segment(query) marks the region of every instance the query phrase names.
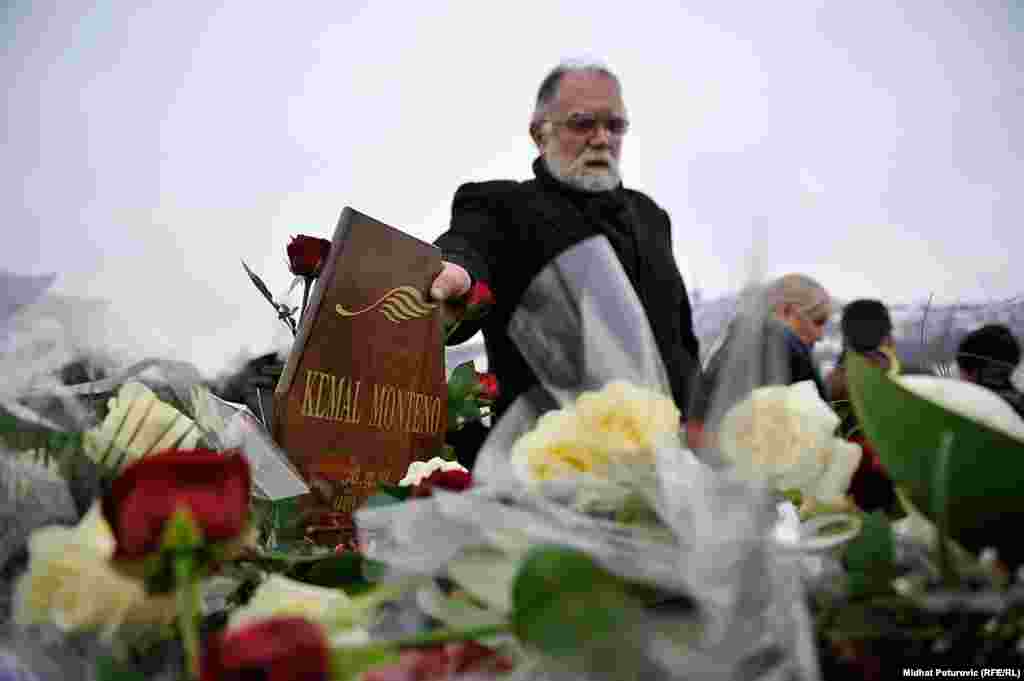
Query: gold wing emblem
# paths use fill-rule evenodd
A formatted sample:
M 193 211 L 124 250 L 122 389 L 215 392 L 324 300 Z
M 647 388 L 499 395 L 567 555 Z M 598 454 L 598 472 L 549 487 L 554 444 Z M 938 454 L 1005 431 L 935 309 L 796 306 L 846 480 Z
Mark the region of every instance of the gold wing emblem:
M 396 323 L 429 316 L 438 305 L 434 303 L 428 303 L 418 289 L 411 286 L 401 286 L 391 290 L 371 305 L 361 310 L 355 311 L 349 311 L 340 304 L 336 305 L 336 312 L 343 317 L 355 317 L 379 307 L 382 314 L 391 322 Z

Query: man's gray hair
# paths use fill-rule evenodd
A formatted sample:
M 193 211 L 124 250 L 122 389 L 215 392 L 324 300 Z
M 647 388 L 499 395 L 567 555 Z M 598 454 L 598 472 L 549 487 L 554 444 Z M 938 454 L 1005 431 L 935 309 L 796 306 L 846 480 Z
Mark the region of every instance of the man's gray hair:
M 608 66 L 600 62 L 583 60 L 568 60 L 561 63 L 549 72 L 543 80 L 538 90 L 534 112 L 532 118 L 532 123 L 539 123 L 548 113 L 558 94 L 562 79 L 569 73 L 582 72 L 595 72 L 610 78 L 615 84 L 621 96 L 621 84 L 617 76 L 610 70 Z

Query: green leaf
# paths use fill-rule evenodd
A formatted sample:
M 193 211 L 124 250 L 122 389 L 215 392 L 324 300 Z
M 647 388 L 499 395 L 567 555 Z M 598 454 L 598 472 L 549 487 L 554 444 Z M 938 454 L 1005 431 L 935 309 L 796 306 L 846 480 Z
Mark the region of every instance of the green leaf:
M 851 398 L 865 433 L 894 482 L 906 488 L 914 505 L 936 523 L 943 519 L 952 537 L 974 552 L 988 546 L 995 546 L 1003 558 L 1012 564 L 1024 561 L 1024 544 L 1016 539 L 1017 530 L 1024 520 L 1024 443 L 1004 433 L 965 417 L 920 396 L 900 385 L 882 370 L 872 366 L 857 353 L 849 353 L 847 369 Z M 944 490 L 935 487 L 937 469 L 943 472 Z M 943 448 L 944 438 L 950 438 L 948 453 Z
M 378 666 L 398 663 L 400 658 L 397 646 L 386 644 L 374 644 L 360 647 L 339 647 L 332 650 L 330 663 L 331 669 L 330 678 L 336 681 L 356 681 L 362 677 L 363 673 Z
M 567 547 L 541 546 L 531 550 L 523 560 L 512 588 L 513 609 L 511 626 L 521 640 L 554 657 L 576 658 L 582 648 L 595 649 L 618 646 L 623 636 L 624 618 L 637 607 L 628 594 L 625 581 L 603 570 L 588 554 Z
M 861 531 L 847 546 L 845 556 L 849 579 L 848 584 L 852 597 L 857 598 L 874 593 L 891 591 L 889 582 L 895 574 L 894 562 L 894 544 L 891 526 L 883 511 L 875 511 L 865 518 Z
M 448 397 L 449 401 L 460 401 L 469 396 L 477 389 L 478 381 L 476 374 L 475 366 L 472 360 L 469 360 L 460 365 L 453 370 L 448 382 Z
M 403 501 L 408 498 L 412 490 L 412 486 L 402 486 L 385 483 L 378 484 L 378 492 L 384 494 L 391 496 L 401 501 Z
M 376 508 L 388 506 L 400 503 L 405 499 L 383 492 L 377 492 L 369 497 L 363 504 L 363 508 Z
M 287 576 L 300 581 L 319 586 L 335 588 L 340 588 L 350 595 L 364 592 L 371 587 L 364 574 L 365 560 L 362 555 L 355 552 L 346 552 L 341 554 L 331 555 L 314 562 L 306 562 L 296 565 Z
M 277 305 L 269 289 L 260 277 L 253 272 L 243 260 L 242 262 L 243 268 L 244 268 L 250 279 L 257 288 L 271 304 L 277 307 Z
M 460 419 L 467 421 L 474 421 L 481 418 L 481 412 L 476 400 L 470 397 L 454 404 L 454 409 L 450 408 L 449 413 L 450 417 L 454 411 L 455 423 L 458 423 Z
M 96 681 L 145 681 L 146 676 L 139 671 L 124 664 L 116 660 L 110 655 L 101 655 L 96 659 L 95 666 L 95 675 Z

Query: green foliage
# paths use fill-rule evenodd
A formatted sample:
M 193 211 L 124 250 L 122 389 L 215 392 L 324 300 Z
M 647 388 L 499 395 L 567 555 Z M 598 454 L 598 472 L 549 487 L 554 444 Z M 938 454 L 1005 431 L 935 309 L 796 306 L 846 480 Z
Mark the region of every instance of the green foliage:
M 399 662 L 400 654 L 397 646 L 385 644 L 378 644 L 366 646 L 347 648 L 338 648 L 332 651 L 330 664 L 331 670 L 330 678 L 336 681 L 358 681 L 366 671 L 378 666 L 389 665 Z
M 512 596 L 513 602 L 512 629 L 521 640 L 554 657 L 576 657 L 585 648 L 615 648 L 622 639 L 622 628 L 628 619 L 628 614 L 639 606 L 628 593 L 626 582 L 606 571 L 585 553 L 565 547 L 541 546 L 531 550 L 523 560 L 513 586 Z
M 358 553 L 349 551 L 341 554 L 333 554 L 314 561 L 305 561 L 295 564 L 286 574 L 289 578 L 319 586 L 341 589 L 351 596 L 362 594 L 370 590 L 373 586 L 367 578 L 367 568 L 373 573 L 373 562 Z
M 455 368 L 452 373 L 447 384 L 448 394 L 447 406 L 448 412 L 448 426 L 450 430 L 456 428 L 462 423 L 479 419 L 482 414 L 476 398 L 479 391 L 479 384 L 475 367 L 472 361 L 467 361 Z
M 987 546 L 995 546 L 1005 560 L 1015 564 L 1024 559 L 1024 548 L 1016 538 L 1016 531 L 1024 517 L 1024 444 L 1006 434 L 962 416 L 917 395 L 898 384 L 882 370 L 871 366 L 856 353 L 850 353 L 847 362 L 850 393 L 860 422 L 894 482 L 906 488 L 915 506 L 931 519 L 946 526 L 950 535 L 975 552 Z
M 301 511 L 299 501 L 301 497 L 293 497 L 284 499 L 272 500 L 257 498 L 253 498 L 253 506 L 256 513 L 260 536 L 261 545 L 265 546 L 273 550 L 281 549 L 286 552 L 304 541 L 305 517 Z
M 132 667 L 122 664 L 110 655 L 101 655 L 96 659 L 95 666 L 95 677 L 96 681 L 145 681 L 146 677 L 144 674 Z
M 850 596 L 854 599 L 874 594 L 892 593 L 890 582 L 895 575 L 894 558 L 894 545 L 891 525 L 883 512 L 876 511 L 866 516 L 861 531 L 846 547 L 845 560 L 848 573 L 848 585 Z
M 43 465 L 48 465 L 55 461 L 66 474 L 74 464 L 76 457 L 83 455 L 83 435 L 79 432 L 68 432 L 56 431 L 37 424 L 25 422 L 0 407 L 0 444 L 13 452 L 32 451 L 36 461 Z

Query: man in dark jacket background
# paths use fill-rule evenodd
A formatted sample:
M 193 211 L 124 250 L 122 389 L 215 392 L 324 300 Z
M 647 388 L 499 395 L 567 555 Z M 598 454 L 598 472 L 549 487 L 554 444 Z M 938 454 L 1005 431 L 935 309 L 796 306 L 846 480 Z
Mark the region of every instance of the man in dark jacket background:
M 587 238 L 602 234 L 609 240 L 641 302 L 665 364 L 676 403 L 685 415 L 699 356 L 687 291 L 672 253 L 669 215 L 645 194 L 622 187 L 619 166 L 622 143 L 629 126 L 618 78 L 601 65 L 568 63 L 554 68 L 541 83 L 528 131 L 540 154 L 533 165 L 534 179 L 522 182 L 504 180 L 464 184 L 455 193 L 450 229 L 434 242 L 442 249 L 443 266 L 430 291 L 435 299 L 446 300 L 462 296 L 475 281 L 486 281 L 494 293 L 497 303 L 480 325 L 467 325 L 448 341 L 453 344 L 464 341 L 482 326 L 490 369 L 496 374 L 501 395 L 496 410 L 499 415 L 517 396 L 538 382 L 505 331 L 530 281 L 560 253 Z
M 1024 419 L 1024 394 L 1013 385 L 1011 378 L 1021 359 L 1021 348 L 1019 342 L 1008 327 L 1002 324 L 988 324 L 968 334 L 959 344 L 956 359 L 962 378 L 980 385 L 994 391 L 1010 404 L 1019 415 Z

